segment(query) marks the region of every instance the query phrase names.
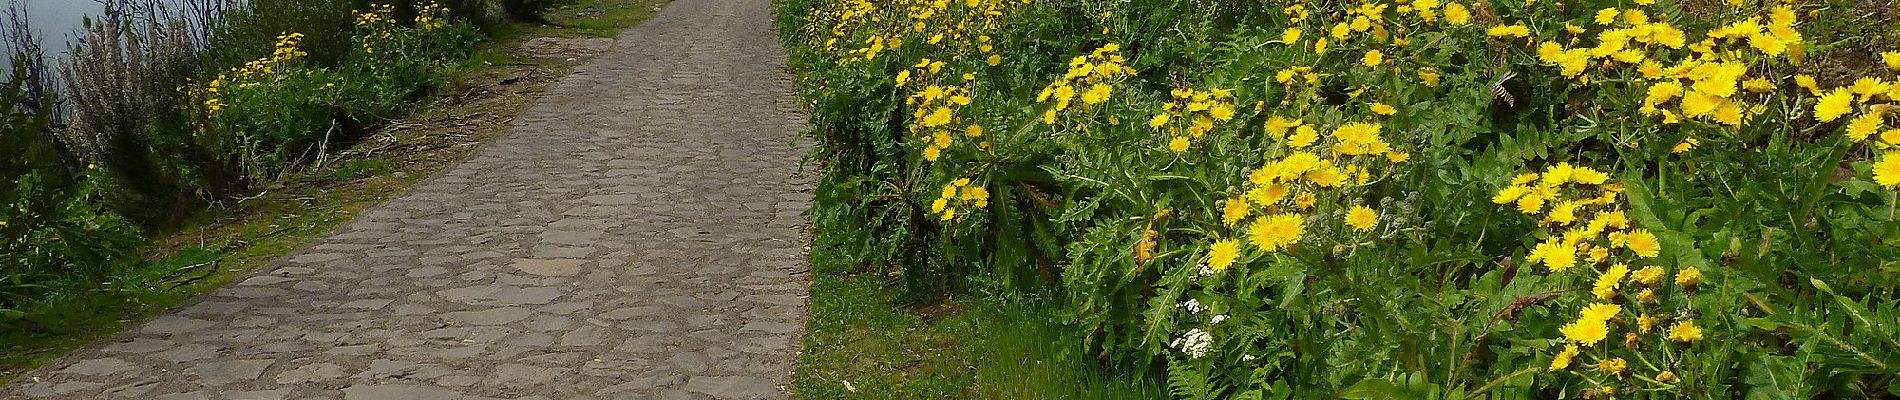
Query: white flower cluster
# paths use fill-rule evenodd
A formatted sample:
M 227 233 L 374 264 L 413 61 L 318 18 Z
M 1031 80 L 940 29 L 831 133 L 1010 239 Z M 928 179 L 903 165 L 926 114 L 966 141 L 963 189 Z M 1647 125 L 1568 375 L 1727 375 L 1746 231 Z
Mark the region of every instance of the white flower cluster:
M 1187 309 L 1190 314 L 1197 314 L 1203 311 L 1204 308 L 1200 302 L 1196 299 L 1191 299 L 1181 304 L 1182 307 Z
M 1209 323 L 1211 325 L 1220 323 L 1224 321 L 1229 318 L 1226 314 L 1219 314 L 1221 315 L 1216 315 L 1212 317 Z
M 1197 359 L 1205 355 L 1212 341 L 1211 334 L 1196 328 L 1189 331 L 1182 337 L 1177 339 L 1171 343 L 1171 346 L 1176 348 L 1185 353 L 1191 358 Z

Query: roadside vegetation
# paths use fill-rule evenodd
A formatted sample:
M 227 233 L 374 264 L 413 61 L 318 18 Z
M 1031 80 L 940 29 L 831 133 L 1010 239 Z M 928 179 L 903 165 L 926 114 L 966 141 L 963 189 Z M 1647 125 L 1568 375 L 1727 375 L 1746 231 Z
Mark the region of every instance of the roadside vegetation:
M 799 396 L 829 398 L 848 380 L 860 397 L 1090 397 L 993 394 L 980 389 L 1020 383 L 1031 393 L 1065 393 L 1092 381 L 1137 392 L 1145 380 L 1164 382 L 1168 397 L 1196 399 L 1377 398 L 1896 398 L 1900 390 L 1900 195 L 1900 9 L 1891 0 L 1577 1 L 1406 0 L 1304 1 L 782 0 L 777 14 L 824 170 L 817 195 L 812 327 L 794 388 Z M 959 391 L 929 389 L 937 356 L 897 356 L 890 341 L 940 348 L 977 373 L 949 375 Z M 1097 371 L 1094 378 L 1054 383 L 983 370 L 1024 360 Z M 1039 343 L 1034 353 L 988 352 L 992 337 Z M 833 330 L 894 328 L 896 339 L 843 339 Z M 922 372 L 924 379 L 889 378 L 892 371 Z
M 476 1 L 374 3 L 319 0 L 272 0 L 247 3 L 109 1 L 106 14 L 90 22 L 69 56 L 45 64 L 37 55 L 17 58 L 4 95 L 7 111 L 0 123 L 0 147 L 24 150 L 0 160 L 0 170 L 11 184 L 0 190 L 0 379 L 8 378 L 237 278 L 319 236 L 467 154 L 496 133 L 577 60 L 530 58 L 516 50 L 526 39 L 547 36 L 609 36 L 656 13 L 663 0 L 577 0 L 536 4 L 532 18 L 507 12 L 498 4 Z M 5 31 L 17 55 L 37 54 L 22 18 Z

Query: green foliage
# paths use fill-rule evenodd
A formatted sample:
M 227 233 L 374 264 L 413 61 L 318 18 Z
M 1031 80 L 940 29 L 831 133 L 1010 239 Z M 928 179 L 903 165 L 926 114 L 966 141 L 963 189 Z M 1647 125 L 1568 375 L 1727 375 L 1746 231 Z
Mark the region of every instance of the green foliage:
M 1900 71 L 1868 62 L 1893 49 L 1892 18 L 1848 23 L 1829 17 L 1854 6 L 1587 2 L 1254 3 L 1157 0 L 1116 1 L 781 1 L 779 17 L 826 170 L 813 218 L 868 227 L 852 252 L 865 267 L 898 268 L 913 299 L 973 285 L 1008 298 L 1048 296 L 1065 300 L 1062 318 L 1085 336 L 1088 356 L 1122 368 L 1162 371 L 1182 398 L 1462 398 L 1645 397 L 1880 398 L 1895 390 L 1892 325 L 1900 261 L 1895 189 L 1900 172 L 1900 129 L 1888 138 L 1900 97 L 1888 85 Z M 1841 117 L 1822 117 L 1816 94 L 1851 92 Z M 1600 321 L 1606 338 L 1589 340 L 1586 308 L 1617 305 Z M 1671 83 L 1690 90 L 1659 99 L 1657 89 Z M 1742 72 L 1725 80 L 1710 72 L 1724 67 Z

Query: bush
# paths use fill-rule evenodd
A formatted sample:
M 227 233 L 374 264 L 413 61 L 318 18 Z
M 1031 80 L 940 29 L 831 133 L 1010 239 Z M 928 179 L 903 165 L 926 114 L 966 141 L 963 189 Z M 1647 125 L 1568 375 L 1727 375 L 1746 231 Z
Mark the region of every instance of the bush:
M 5 111 L 0 116 L 0 147 L 16 151 L 0 163 L 0 177 L 5 177 L 10 185 L 0 186 L 0 323 L 19 315 L 14 310 L 49 293 L 72 287 L 91 287 L 104 282 L 113 270 L 121 265 L 133 243 L 136 232 L 115 216 L 98 207 L 92 185 L 82 177 L 70 175 L 59 162 L 47 135 L 48 114 L 44 113 L 52 102 L 50 96 L 33 96 L 29 87 L 38 83 L 27 71 L 28 57 L 18 57 L 0 98 Z
M 1069 305 L 1063 318 L 1092 338 L 1092 357 L 1114 366 L 1165 371 L 1178 396 L 1189 398 L 1388 397 L 1876 397 L 1900 394 L 1900 340 L 1884 325 L 1900 316 L 1900 221 L 1893 212 L 1900 180 L 1899 84 L 1899 42 L 1855 27 L 1817 23 L 1842 10 L 1822 4 L 1721 8 L 1691 3 L 1413 1 L 1400 3 L 1082 2 L 806 0 L 782 2 L 779 17 L 827 169 L 814 219 L 872 227 L 857 255 L 865 267 L 899 266 L 915 298 L 957 287 L 1000 288 L 1006 296 L 1057 296 Z M 1883 68 L 1842 69 L 1846 61 L 1884 58 Z M 1858 24 L 1900 27 L 1891 16 Z

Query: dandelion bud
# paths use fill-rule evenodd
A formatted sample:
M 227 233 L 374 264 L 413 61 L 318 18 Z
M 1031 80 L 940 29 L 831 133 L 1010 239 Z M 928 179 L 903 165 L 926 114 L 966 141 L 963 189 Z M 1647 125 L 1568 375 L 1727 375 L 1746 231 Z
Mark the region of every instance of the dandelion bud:
M 1675 374 L 1671 371 L 1663 371 L 1654 376 L 1654 380 L 1661 382 L 1669 382 L 1675 378 Z

